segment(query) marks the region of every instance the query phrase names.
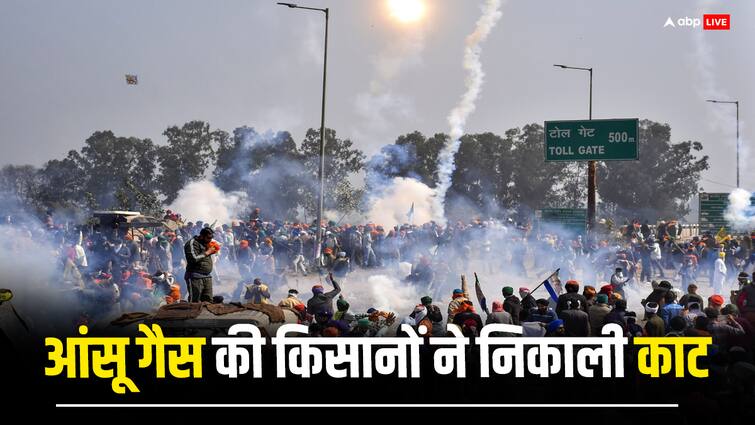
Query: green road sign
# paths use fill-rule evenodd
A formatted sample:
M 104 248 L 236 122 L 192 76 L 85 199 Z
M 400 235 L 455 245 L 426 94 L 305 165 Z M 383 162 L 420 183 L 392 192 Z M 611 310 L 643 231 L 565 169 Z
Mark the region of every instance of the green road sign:
M 594 160 L 598 161 L 615 160 L 639 160 L 638 151 L 639 119 L 602 119 L 600 120 L 546 121 L 544 126 L 545 142 L 545 161 L 579 161 Z
M 699 193 L 699 216 L 698 221 L 700 234 L 708 230 L 715 235 L 723 226 L 728 234 L 731 230 L 729 224 L 724 217 L 725 211 L 729 204 L 728 193 Z M 755 196 L 751 198 L 751 204 L 755 206 Z
M 587 209 L 561 208 L 544 208 L 537 214 L 540 219 L 542 226 L 542 230 L 546 232 L 551 231 L 564 231 L 575 234 L 584 235 L 586 231 L 587 219 Z

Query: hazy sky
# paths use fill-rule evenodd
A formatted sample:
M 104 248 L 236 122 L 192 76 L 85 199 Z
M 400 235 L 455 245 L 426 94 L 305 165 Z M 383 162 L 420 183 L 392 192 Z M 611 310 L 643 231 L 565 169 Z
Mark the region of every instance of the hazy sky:
M 80 147 L 92 131 L 109 129 L 122 136 L 147 137 L 164 144 L 164 128 L 198 118 L 229 132 L 239 126 L 290 131 L 298 142 L 308 127 L 319 127 L 323 20 L 319 13 L 283 8 L 268 0 L 120 0 L 0 0 L 0 142 L 4 150 L 0 164 L 40 164 Z M 670 123 L 674 141 L 700 140 L 712 161 L 702 184 L 707 191 L 728 191 L 735 183 L 735 142 L 734 107 L 703 102 L 711 94 L 741 100 L 742 147 L 751 146 L 755 137 L 755 57 L 752 52 L 755 35 L 755 1 L 626 1 L 508 0 L 503 7 L 503 17 L 483 47 L 482 60 L 486 76 L 481 98 L 468 122 L 467 133 L 490 131 L 502 134 L 509 128 L 546 120 L 587 118 L 587 73 L 554 69 L 554 62 L 594 68 L 594 118 L 640 117 Z M 403 25 L 388 15 L 385 0 L 301 0 L 302 5 L 331 8 L 327 109 L 326 124 L 370 154 L 402 134 L 416 129 L 428 134 L 448 131 L 447 116 L 463 91 L 462 55 L 464 40 L 479 16 L 481 0 L 426 0 L 426 15 L 420 24 Z M 702 17 L 701 7 L 711 13 L 731 13 L 732 31 L 704 31 L 700 28 L 662 28 L 667 18 Z M 755 191 L 755 172 L 742 168 L 742 187 Z M 755 148 L 743 150 L 742 165 L 755 161 Z M 125 73 L 139 74 L 139 86 L 125 85 Z

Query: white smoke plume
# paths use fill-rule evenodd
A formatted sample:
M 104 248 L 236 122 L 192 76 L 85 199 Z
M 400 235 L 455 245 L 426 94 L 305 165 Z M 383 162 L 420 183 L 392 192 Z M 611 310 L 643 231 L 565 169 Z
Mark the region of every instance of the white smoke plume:
M 209 180 L 202 180 L 190 183 L 180 190 L 176 199 L 168 208 L 181 214 L 185 221 L 194 221 L 201 220 L 208 223 L 217 220 L 217 224 L 227 224 L 238 217 L 248 206 L 246 194 L 239 192 L 225 193 Z
M 750 231 L 755 230 L 755 207 L 751 204 L 752 192 L 739 188 L 732 191 L 729 195 L 729 204 L 725 212 L 724 217 L 734 230 L 741 231 Z
M 710 33 L 715 31 L 702 31 L 698 30 L 693 33 L 694 46 L 693 57 L 699 82 L 696 86 L 700 100 L 737 100 L 719 82 L 717 76 L 721 74 L 716 70 L 717 53 L 720 49 L 714 49 L 708 39 L 715 36 Z M 729 104 L 707 104 L 710 106 L 706 112 L 710 113 L 713 119 L 709 121 L 709 126 L 714 130 L 724 135 L 721 141 L 735 148 L 736 140 L 736 124 L 735 105 Z M 740 120 L 740 138 L 739 142 L 740 150 L 740 164 L 747 164 L 751 153 L 749 141 L 744 139 L 746 124 Z M 716 12 L 706 5 L 713 5 L 717 8 L 717 3 L 711 1 L 699 0 L 697 6 L 697 16 L 702 16 L 706 13 Z
M 474 30 L 466 39 L 463 67 L 467 71 L 466 84 L 466 90 L 456 107 L 452 111 L 448 117 L 448 121 L 451 127 L 449 144 L 444 147 L 439 156 L 438 163 L 438 173 L 439 181 L 436 191 L 434 212 L 436 221 L 445 223 L 444 208 L 446 193 L 451 184 L 451 178 L 455 167 L 454 158 L 460 146 L 460 139 L 464 132 L 464 128 L 468 117 L 475 109 L 475 104 L 480 94 L 484 78 L 484 74 L 480 58 L 481 50 L 481 43 L 486 40 L 502 15 L 500 9 L 502 0 L 487 0 L 482 7 L 483 13 L 477 22 Z
M 377 199 L 372 203 L 368 216 L 370 221 L 389 227 L 409 222 L 407 216 L 413 203 L 414 209 L 413 224 L 419 224 L 426 223 L 432 220 L 434 215 L 433 206 L 433 200 L 434 190 L 416 179 L 397 177 L 383 193 L 381 197 Z

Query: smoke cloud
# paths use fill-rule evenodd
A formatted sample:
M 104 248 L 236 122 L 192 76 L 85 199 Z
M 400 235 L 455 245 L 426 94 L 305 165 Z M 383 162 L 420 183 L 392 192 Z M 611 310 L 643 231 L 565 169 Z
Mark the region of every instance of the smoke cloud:
M 201 221 L 210 222 L 217 220 L 218 224 L 228 223 L 237 218 L 247 207 L 247 198 L 243 192 L 233 192 L 227 193 L 219 189 L 215 184 L 208 180 L 203 180 L 190 183 L 179 191 L 177 198 L 168 208 L 181 214 L 184 219 L 190 221 Z
M 729 204 L 725 212 L 724 216 L 734 230 L 743 231 L 749 231 L 755 228 L 755 208 L 752 204 L 753 193 L 739 188 L 732 191 L 729 195 Z
M 381 196 L 373 202 L 367 216 L 371 222 L 378 223 L 390 227 L 409 222 L 408 214 L 413 203 L 414 205 L 414 213 L 412 221 L 416 224 L 426 223 L 433 219 L 434 214 L 433 207 L 434 190 L 426 185 L 412 178 L 396 177 L 384 191 Z

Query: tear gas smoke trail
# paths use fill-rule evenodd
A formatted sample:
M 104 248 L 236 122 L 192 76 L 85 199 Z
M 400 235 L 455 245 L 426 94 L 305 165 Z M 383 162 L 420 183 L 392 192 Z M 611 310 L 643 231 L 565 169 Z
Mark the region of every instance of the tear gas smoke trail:
M 709 44 L 707 37 L 713 36 L 707 31 L 695 31 L 693 36 L 694 44 L 694 58 L 700 83 L 697 87 L 699 97 L 703 100 L 735 100 L 719 83 L 717 77 L 720 73 L 716 69 L 716 50 Z M 714 119 L 709 124 L 713 129 L 726 135 L 724 142 L 730 146 L 736 143 L 736 119 L 733 105 L 712 105 L 706 112 L 712 113 Z M 742 164 L 746 164 L 750 155 L 749 143 L 744 138 L 745 123 L 740 120 L 740 160 Z M 697 17 L 711 12 L 706 8 L 706 4 L 713 4 L 704 0 L 699 0 L 697 7 Z
M 227 193 L 221 190 L 209 180 L 203 180 L 190 183 L 180 190 L 176 199 L 168 208 L 181 214 L 187 222 L 201 220 L 207 223 L 211 223 L 216 220 L 218 225 L 227 224 L 238 217 L 245 209 L 247 205 L 246 195 L 241 192 L 235 192 Z
M 743 231 L 750 231 L 755 228 L 755 208 L 752 204 L 751 199 L 754 194 L 743 189 L 736 189 L 729 194 L 729 204 L 725 212 L 724 216 L 734 230 Z
M 489 35 L 502 15 L 500 11 L 501 0 L 487 0 L 483 8 L 483 14 L 477 22 L 474 32 L 467 37 L 464 58 L 464 68 L 467 72 L 466 83 L 466 91 L 462 96 L 460 102 L 450 113 L 448 120 L 451 127 L 450 134 L 450 143 L 444 147 L 438 158 L 438 171 L 439 181 L 436 192 L 434 212 L 436 221 L 445 223 L 444 210 L 446 193 L 451 184 L 451 178 L 455 167 L 454 158 L 460 146 L 460 139 L 464 132 L 464 127 L 469 116 L 475 109 L 475 103 L 480 94 L 484 78 L 480 57 L 481 49 L 480 45 Z

